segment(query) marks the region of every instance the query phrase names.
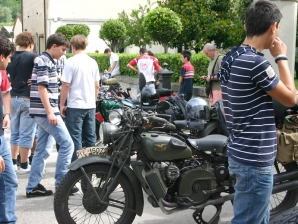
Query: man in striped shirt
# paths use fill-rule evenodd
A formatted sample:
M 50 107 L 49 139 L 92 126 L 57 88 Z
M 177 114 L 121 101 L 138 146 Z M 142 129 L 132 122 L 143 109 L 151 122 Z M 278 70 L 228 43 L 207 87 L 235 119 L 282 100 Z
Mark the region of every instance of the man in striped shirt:
M 180 88 L 179 89 L 179 94 L 184 94 L 184 98 L 187 102 L 188 101 L 192 98 L 193 87 L 194 69 L 194 68 L 190 61 L 191 57 L 191 53 L 188 51 L 183 51 L 180 58 L 183 64 L 182 68 L 181 69 L 179 81 Z
M 59 60 L 61 56 L 65 54 L 65 52 L 69 45 L 69 42 L 65 36 L 59 33 L 50 36 L 47 40 L 46 51 L 36 58 L 32 73 L 31 81 L 30 100 L 30 106 L 29 113 L 35 120 L 38 126 L 38 141 L 34 157 L 31 168 L 28 184 L 26 187 L 26 195 L 28 198 L 40 196 L 47 196 L 53 193 L 51 190 L 46 190 L 44 186 L 40 184 L 44 170 L 46 160 L 49 156 L 52 150 L 53 141 L 51 136 L 53 136 L 60 147 L 56 164 L 55 187 L 57 188 L 62 178 L 68 171 L 67 166 L 70 164 L 72 155 L 74 150 L 74 144 L 60 115 L 58 107 L 58 89 L 56 63 L 54 59 Z
M 269 222 L 270 212 L 269 203 L 273 185 L 273 165 L 276 153 L 276 131 L 272 98 L 287 106 L 293 106 L 296 102 L 296 91 L 292 75 L 290 73 L 286 55 L 287 49 L 286 45 L 278 37 L 279 29 L 282 16 L 280 10 L 271 1 L 260 0 L 253 3 L 247 8 L 245 22 L 246 38 L 241 46 L 233 48 L 223 59 L 218 75 L 219 80 L 222 82 L 222 92 L 225 115 L 228 129 L 230 133 L 230 141 L 228 145 L 229 167 L 229 171 L 231 176 L 236 178 L 235 191 L 235 195 L 233 204 L 234 210 L 234 217 L 231 222 L 233 224 L 245 224 L 252 223 L 256 224 Z M 261 53 L 265 49 L 269 49 L 278 66 L 280 77 L 278 77 L 270 64 Z

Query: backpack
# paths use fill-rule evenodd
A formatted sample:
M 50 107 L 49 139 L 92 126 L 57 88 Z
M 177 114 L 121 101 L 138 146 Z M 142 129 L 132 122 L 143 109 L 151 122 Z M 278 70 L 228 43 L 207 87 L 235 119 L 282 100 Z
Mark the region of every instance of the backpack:
M 184 100 L 183 97 L 179 96 L 170 96 L 165 99 L 169 104 L 169 109 L 162 111 L 159 109 L 157 109 L 157 112 L 161 114 L 166 114 L 171 115 L 172 121 L 177 120 L 183 120 L 188 119 L 186 108 L 187 101 Z
M 277 151 L 276 160 L 281 163 L 285 164 L 298 160 L 298 116 L 296 115 L 289 115 L 284 119 L 283 123 L 280 128 L 281 129 L 277 128 Z

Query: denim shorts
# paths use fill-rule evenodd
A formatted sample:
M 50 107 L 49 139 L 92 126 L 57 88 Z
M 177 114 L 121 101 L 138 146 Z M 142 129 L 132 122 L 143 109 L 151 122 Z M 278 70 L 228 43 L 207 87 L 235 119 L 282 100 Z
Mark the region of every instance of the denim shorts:
M 236 183 L 234 187 L 235 190 L 233 206 L 234 213 L 234 217 L 231 222 L 231 224 L 265 224 L 269 223 L 270 213 L 270 201 L 273 185 L 273 166 L 260 167 L 256 166 L 246 165 L 239 163 L 229 157 L 229 172 L 231 176 L 236 178 Z
M 21 98 L 12 98 L 11 108 L 11 112 L 10 116 L 11 118 L 10 127 L 11 131 L 10 144 L 17 145 L 21 147 L 28 148 L 32 148 L 34 138 L 36 131 L 36 123 L 34 119 L 30 116 L 29 115 L 29 109 L 30 103 L 29 99 Z

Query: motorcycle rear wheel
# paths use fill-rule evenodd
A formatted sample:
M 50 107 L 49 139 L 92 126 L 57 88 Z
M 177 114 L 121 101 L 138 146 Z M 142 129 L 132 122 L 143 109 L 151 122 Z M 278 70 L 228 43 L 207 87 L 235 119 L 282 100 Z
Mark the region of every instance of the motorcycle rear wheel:
M 270 220 L 269 224 L 289 224 L 298 223 L 298 207 L 294 207 L 294 208 L 289 209 L 284 212 L 281 213 L 275 216 L 271 219 Z
M 117 178 L 117 187 L 112 186 L 113 190 L 104 201 L 104 202 L 122 207 L 118 208 L 112 206 L 101 204 L 98 201 L 90 185 L 88 189 L 82 189 L 83 185 L 80 184 L 85 177 L 80 169 L 74 171 L 69 171 L 62 180 L 56 192 L 54 199 L 54 210 L 56 218 L 59 224 L 82 223 L 91 223 L 106 224 L 110 223 L 125 224 L 132 223 L 135 218 L 136 213 L 130 210 L 135 210 L 135 196 L 132 185 L 124 174 L 122 172 Z M 98 193 L 99 195 L 109 187 L 103 189 L 104 182 L 108 182 L 106 178 L 110 170 L 110 166 L 105 164 L 91 164 L 84 167 L 85 170 L 89 178 L 92 177 L 91 182 L 94 188 Z M 78 192 L 71 196 L 71 190 L 75 185 L 79 190 Z M 115 168 L 112 172 L 110 179 L 115 177 L 117 171 Z
M 270 205 L 271 207 L 270 214 L 272 218 L 274 216 L 293 207 L 295 207 L 298 200 L 298 188 L 295 189 L 286 191 L 285 191 L 271 195 Z M 279 173 L 292 171 L 298 168 L 296 161 L 293 162 L 288 164 L 284 164 L 284 165 L 277 162 L 275 162 L 275 169 L 276 173 Z

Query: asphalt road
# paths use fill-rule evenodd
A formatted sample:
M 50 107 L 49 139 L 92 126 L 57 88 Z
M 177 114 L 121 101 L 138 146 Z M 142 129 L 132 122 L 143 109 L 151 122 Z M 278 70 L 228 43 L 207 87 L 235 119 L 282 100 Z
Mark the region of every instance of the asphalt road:
M 17 223 L 22 224 L 57 224 L 53 209 L 53 204 L 54 196 L 31 198 L 26 198 L 25 193 L 25 186 L 27 185 L 28 179 L 29 174 L 17 174 L 19 183 L 17 198 L 16 214 L 18 218 Z M 145 203 L 143 215 L 140 217 L 136 216 L 134 224 L 174 224 L 178 223 L 189 224 L 194 224 L 195 222 L 192 217 L 193 210 L 188 210 L 176 213 L 171 215 L 167 215 L 163 214 L 161 210 L 157 208 L 153 208 L 147 201 L 146 195 L 144 195 L 144 199 Z M 54 182 L 55 166 L 57 155 L 56 149 L 54 145 L 53 147 L 53 151 L 50 157 L 48 158 L 45 172 L 43 179 L 41 183 L 48 189 L 55 191 Z M 229 224 L 233 214 L 232 207 L 230 202 L 227 202 L 223 207 L 221 215 L 220 224 Z M 208 207 L 204 217 L 210 217 L 214 210 L 212 206 L 210 208 Z M 8 130 L 4 132 L 8 142 L 9 140 L 9 132 Z

